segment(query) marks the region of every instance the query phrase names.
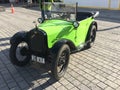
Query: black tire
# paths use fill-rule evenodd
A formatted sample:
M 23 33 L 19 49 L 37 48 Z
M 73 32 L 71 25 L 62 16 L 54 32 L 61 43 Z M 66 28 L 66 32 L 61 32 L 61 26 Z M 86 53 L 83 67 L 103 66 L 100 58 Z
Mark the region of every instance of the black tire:
M 88 32 L 86 40 L 87 44 L 85 48 L 91 48 L 93 46 L 96 36 L 97 27 L 94 25 L 93 24 L 90 28 L 90 30 Z
M 63 77 L 67 69 L 69 62 L 70 53 L 70 49 L 68 45 L 65 44 L 63 45 L 58 49 L 56 53 L 54 53 L 53 61 L 52 66 L 52 70 L 51 70 L 53 75 L 56 80 L 58 80 Z M 60 70 L 58 70 L 58 66 L 59 68 Z M 62 64 L 63 64 L 63 65 L 62 66 Z M 61 66 L 61 69 L 60 68 Z
M 13 64 L 19 66 L 26 66 L 24 65 L 28 64 L 29 60 L 30 62 L 31 56 L 27 51 L 29 50 L 29 48 L 24 46 L 25 47 L 21 47 L 20 51 L 24 52 L 25 53 L 18 52 L 24 57 L 26 57 L 22 60 L 21 61 L 19 57 L 18 59 L 16 52 L 17 54 L 17 49 L 19 45 L 20 44 L 24 42 L 25 43 L 28 45 L 25 39 L 19 36 L 17 38 L 17 35 L 11 39 L 14 39 L 16 41 L 12 44 L 11 44 L 9 56 L 10 56 L 10 59 Z

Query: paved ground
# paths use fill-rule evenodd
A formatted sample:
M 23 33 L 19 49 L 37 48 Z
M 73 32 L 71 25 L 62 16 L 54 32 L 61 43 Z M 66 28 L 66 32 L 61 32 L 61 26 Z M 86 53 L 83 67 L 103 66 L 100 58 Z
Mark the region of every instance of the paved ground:
M 39 18 L 39 12 L 34 10 L 17 7 L 15 9 L 15 14 L 11 14 L 9 8 L 7 8 L 6 12 L 0 12 L 0 90 L 33 90 L 40 90 L 44 89 L 49 90 L 56 90 L 54 89 L 63 90 L 120 90 L 120 47 L 120 24 L 117 20 L 112 22 L 105 21 L 106 19 L 102 18 L 101 20 L 96 20 L 98 21 L 99 29 L 97 33 L 97 36 L 95 44 L 91 49 L 84 51 L 71 55 L 71 57 L 69 67 L 65 76 L 58 82 L 57 82 L 52 78 L 51 77 L 50 71 L 44 66 L 36 63 L 29 65 L 25 67 L 21 67 L 13 66 L 10 61 L 9 58 L 9 46 L 10 48 L 9 40 L 12 35 L 19 31 L 24 30 L 29 30 L 34 27 L 33 23 L 32 23 L 38 16 Z M 112 19 L 108 20 L 112 21 Z

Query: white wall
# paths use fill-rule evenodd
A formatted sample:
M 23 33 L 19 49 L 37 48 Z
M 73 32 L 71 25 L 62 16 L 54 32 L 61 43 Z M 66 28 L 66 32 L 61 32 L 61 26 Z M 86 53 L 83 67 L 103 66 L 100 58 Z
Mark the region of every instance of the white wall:
M 64 0 L 65 3 L 74 3 L 78 2 L 79 6 L 82 7 L 90 7 L 103 8 L 112 8 L 116 9 L 120 8 L 119 6 L 120 0 Z M 108 5 L 110 4 L 110 6 Z M 110 3 L 110 2 L 111 2 L 112 3 Z

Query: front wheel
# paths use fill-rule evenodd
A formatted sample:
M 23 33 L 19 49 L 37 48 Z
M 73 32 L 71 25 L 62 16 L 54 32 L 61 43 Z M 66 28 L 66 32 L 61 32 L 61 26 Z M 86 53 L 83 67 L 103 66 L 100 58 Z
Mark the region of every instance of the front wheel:
M 54 58 L 52 66 L 52 71 L 51 69 L 53 76 L 54 76 L 56 80 L 58 80 L 62 77 L 63 77 L 67 69 L 69 63 L 70 51 L 69 46 L 65 44 L 61 46 L 59 50 L 58 48 L 58 52 L 54 55 Z
M 10 54 L 9 52 L 11 62 L 16 65 L 19 66 L 26 66 L 24 65 L 28 64 L 29 60 L 30 62 L 31 57 L 29 53 L 29 48 L 27 42 L 21 38 L 20 40 L 20 37 L 18 41 L 17 39 L 15 43 L 11 45 L 10 50 Z

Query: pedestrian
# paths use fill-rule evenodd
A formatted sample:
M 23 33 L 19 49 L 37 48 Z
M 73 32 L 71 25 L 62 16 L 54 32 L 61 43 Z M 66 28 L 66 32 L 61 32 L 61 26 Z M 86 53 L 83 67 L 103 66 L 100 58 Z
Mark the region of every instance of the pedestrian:
M 55 1 L 51 0 L 41 0 L 40 4 L 41 10 L 41 15 L 44 21 L 45 18 L 50 18 L 51 16 L 51 10 L 52 6 L 53 5 L 49 4 L 49 2 L 53 3 Z M 48 2 L 47 4 L 44 2 Z
M 28 6 L 29 8 L 31 6 L 32 2 L 32 0 L 27 0 Z

